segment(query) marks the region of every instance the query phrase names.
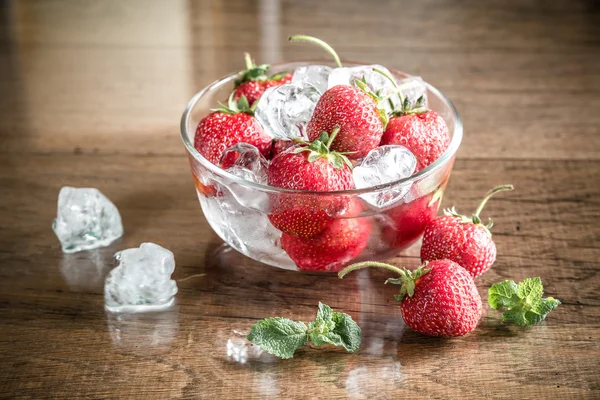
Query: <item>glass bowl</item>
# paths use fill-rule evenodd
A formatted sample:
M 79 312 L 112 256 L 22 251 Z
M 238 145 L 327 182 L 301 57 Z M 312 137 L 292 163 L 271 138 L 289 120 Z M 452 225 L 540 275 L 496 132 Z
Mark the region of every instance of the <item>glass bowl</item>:
M 198 198 L 207 221 L 218 236 L 234 249 L 257 261 L 281 268 L 314 272 L 335 272 L 352 262 L 384 259 L 395 255 L 413 244 L 422 236 L 425 226 L 437 213 L 462 137 L 462 123 L 452 103 L 433 86 L 427 84 L 427 91 L 429 108 L 438 112 L 448 125 L 451 141 L 445 153 L 431 165 L 408 178 L 371 188 L 329 192 L 308 192 L 271 187 L 245 180 L 212 164 L 193 147 L 194 135 L 199 121 L 216 107 L 218 101 L 225 102 L 233 88 L 236 73 L 219 80 L 204 88 L 191 99 L 183 114 L 181 122 L 181 136 L 187 151 Z M 303 238 L 277 230 L 270 221 L 279 222 L 290 216 L 305 218 L 308 223 L 319 225 L 322 233 L 310 238 Z M 271 66 L 271 72 L 292 71 L 300 66 L 312 64 L 328 64 L 321 62 L 295 62 Z M 377 196 L 386 199 L 386 206 L 379 207 L 373 205 Z M 403 72 L 390 71 L 399 78 L 407 77 Z M 362 64 L 345 62 L 346 66 Z

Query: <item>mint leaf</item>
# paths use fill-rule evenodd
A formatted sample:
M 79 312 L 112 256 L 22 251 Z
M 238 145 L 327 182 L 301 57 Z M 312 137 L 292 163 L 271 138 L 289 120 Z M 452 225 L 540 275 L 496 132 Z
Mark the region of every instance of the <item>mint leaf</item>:
M 319 303 L 319 310 L 316 318 L 314 322 L 309 323 L 309 338 L 312 343 L 317 346 L 321 346 L 327 344 L 331 344 L 342 347 L 349 352 L 353 352 L 359 348 L 361 341 L 361 329 L 352 319 L 349 315 L 338 312 L 333 312 L 329 306 Z
M 318 310 L 315 320 L 309 323 L 307 327 L 303 322 L 296 322 L 286 318 L 268 318 L 260 321 L 252 327 L 247 339 L 269 353 L 284 359 L 291 358 L 297 349 L 308 344 L 308 340 L 316 346 L 331 344 L 342 347 L 349 352 L 353 352 L 359 348 L 361 343 L 361 329 L 352 319 L 349 315 L 334 311 L 328 306 L 319 302 Z
M 307 326 L 302 322 L 296 322 L 286 318 L 267 318 L 260 321 L 252 327 L 247 339 L 260 347 L 265 351 L 278 357 L 285 359 L 292 358 L 295 351 L 301 347 L 307 345 Z
M 492 285 L 488 292 L 488 302 L 492 308 L 497 309 L 504 308 L 508 309 L 502 315 L 502 320 L 506 322 L 510 322 L 522 327 L 530 327 L 544 320 L 548 314 L 550 312 L 560 305 L 560 301 L 551 297 L 546 298 L 542 298 L 543 292 L 543 287 L 540 277 L 525 279 L 517 285 L 514 281 L 506 281 Z
M 493 309 L 497 309 L 507 307 L 513 303 L 517 297 L 517 292 L 518 288 L 517 284 L 513 281 L 506 280 L 506 281 L 492 285 L 488 291 L 488 303 Z
M 333 344 L 344 347 L 348 352 L 354 352 L 360 347 L 361 341 L 361 329 L 358 325 L 349 315 L 338 312 L 333 312 L 333 321 L 335 322 L 335 326 L 330 334 Z

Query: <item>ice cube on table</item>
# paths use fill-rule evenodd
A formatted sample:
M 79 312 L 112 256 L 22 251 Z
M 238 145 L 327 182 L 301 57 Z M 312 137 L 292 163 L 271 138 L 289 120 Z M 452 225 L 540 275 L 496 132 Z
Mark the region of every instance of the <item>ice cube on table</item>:
M 328 88 L 328 78 L 332 68 L 328 66 L 322 65 L 309 65 L 307 66 L 298 67 L 293 73 L 292 82 L 306 82 L 313 85 L 321 94 L 325 92 Z
M 175 281 L 170 279 L 175 267 L 174 256 L 172 252 L 154 243 L 142 243 L 139 248 L 130 248 L 115 254 L 119 264 L 110 272 L 105 281 L 104 291 L 105 299 L 105 309 L 111 312 L 134 312 L 157 311 L 167 308 L 173 304 L 177 288 Z
M 396 181 L 411 176 L 414 172 L 416 167 L 417 161 L 414 155 L 407 149 L 403 146 L 395 145 L 384 145 L 376 148 L 370 151 L 364 159 L 353 168 L 353 177 L 356 188 L 361 189 L 372 187 Z M 409 191 L 412 183 L 405 182 L 385 189 L 370 193 L 361 194 L 360 197 L 376 208 L 384 208 L 402 199 Z
M 294 82 L 270 88 L 266 90 L 259 100 L 254 115 L 267 134 L 270 134 L 273 138 L 278 139 L 291 140 L 296 138 L 307 139 L 306 128 L 321 94 L 317 88 L 308 82 Z
M 118 210 L 112 202 L 98 190 L 94 188 L 77 188 L 65 186 L 60 190 L 58 198 L 57 216 L 53 223 L 52 228 L 61 243 L 63 253 L 72 253 L 107 246 L 123 235 L 123 228 L 121 218 Z

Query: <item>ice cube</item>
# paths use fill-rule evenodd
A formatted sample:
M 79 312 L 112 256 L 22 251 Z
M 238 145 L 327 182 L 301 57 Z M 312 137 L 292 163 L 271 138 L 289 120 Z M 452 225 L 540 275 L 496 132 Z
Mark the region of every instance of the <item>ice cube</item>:
M 403 146 L 395 145 L 384 145 L 376 148 L 370 151 L 364 159 L 354 167 L 353 172 L 354 183 L 357 189 L 362 189 L 380 185 L 396 181 L 411 176 L 415 170 L 417 161 L 414 155 L 407 149 Z M 359 196 L 376 208 L 384 208 L 398 201 L 407 194 L 412 184 L 405 182 L 390 187 L 369 193 L 363 194 Z
M 198 195 L 206 219 L 215 232 L 227 243 L 241 253 L 267 264 L 282 268 L 295 270 L 296 266 L 279 244 L 282 233 L 271 224 L 265 211 L 260 212 L 240 205 L 226 193 L 220 198 Z
M 175 281 L 170 279 L 175 267 L 174 256 L 172 252 L 154 243 L 142 243 L 139 248 L 131 248 L 114 254 L 119 263 L 109 274 L 105 281 L 104 292 L 106 310 L 113 312 L 132 312 L 157 311 L 167 308 L 173 304 L 177 288 Z
M 328 88 L 338 85 L 345 85 L 356 86 L 354 79 L 362 80 L 363 78 L 371 90 L 376 93 L 378 92 L 385 96 L 395 91 L 396 89 L 394 83 L 380 73 L 375 71 L 374 69 L 378 69 L 383 71 L 392 76 L 388 69 L 380 65 L 366 65 L 361 66 L 338 68 L 333 69 L 329 75 L 328 82 Z
M 227 340 L 226 349 L 227 358 L 232 360 L 241 364 L 245 364 L 248 360 L 252 361 L 258 358 L 263 354 L 263 350 L 259 347 L 253 344 L 244 338 L 234 337 Z
M 247 181 L 263 184 L 267 184 L 267 174 L 268 162 L 255 146 L 244 143 L 238 143 L 225 151 L 221 159 L 220 166 L 227 166 L 226 171 L 235 175 Z M 235 198 L 241 205 L 260 211 L 268 208 L 268 194 L 253 187 L 231 181 L 223 178 L 222 184 L 228 187 Z
M 267 184 L 267 174 L 268 162 L 255 146 L 245 143 L 239 143 L 224 151 L 220 164 L 221 166 L 226 168 L 226 171 L 231 173 L 244 179 L 250 181 L 263 184 Z
M 427 107 L 427 97 L 426 92 L 427 90 L 426 85 L 422 78 L 418 76 L 411 76 L 404 79 L 397 81 L 398 84 L 398 88 L 404 97 L 407 97 L 410 104 L 414 105 L 420 97 L 423 97 L 423 107 Z
M 291 140 L 297 138 L 307 139 L 306 127 L 321 94 L 317 88 L 308 82 L 294 82 L 270 88 L 265 91 L 258 102 L 255 112 L 255 116 L 258 121 L 266 132 L 276 139 Z
M 58 197 L 57 217 L 54 221 L 52 228 L 57 236 L 61 243 L 63 252 L 72 253 L 106 246 L 123 235 L 123 229 L 120 215 L 115 205 L 96 188 L 75 188 L 66 186 L 62 188 Z
M 292 82 L 306 82 L 312 84 L 321 94 L 325 92 L 328 88 L 328 78 L 332 68 L 328 66 L 322 65 L 310 65 L 297 68 L 293 73 Z

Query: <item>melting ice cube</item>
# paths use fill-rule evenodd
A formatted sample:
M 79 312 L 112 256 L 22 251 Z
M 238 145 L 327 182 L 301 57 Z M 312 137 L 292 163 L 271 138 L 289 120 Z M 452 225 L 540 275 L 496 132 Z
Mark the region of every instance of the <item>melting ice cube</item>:
M 57 217 L 54 221 L 52 227 L 61 243 L 63 252 L 70 253 L 106 246 L 123 235 L 123 229 L 120 215 L 115 205 L 96 188 L 83 188 L 63 187 L 60 192 L 58 198 Z
M 325 92 L 328 88 L 328 78 L 332 68 L 328 66 L 322 65 L 309 65 L 300 67 L 295 70 L 292 78 L 292 82 L 305 82 L 310 84 L 314 86 L 321 94 Z
M 290 140 L 296 138 L 300 138 L 307 139 L 306 131 L 306 127 L 321 94 L 317 88 L 308 82 L 294 82 L 270 88 L 265 91 L 258 102 L 255 112 L 255 116 L 258 121 L 266 132 L 276 139 Z
M 353 176 L 355 185 L 357 189 L 367 188 L 393 182 L 410 176 L 414 173 L 417 161 L 414 155 L 407 149 L 403 146 L 393 145 L 384 145 L 376 148 L 370 151 L 364 159 L 357 165 L 353 168 Z M 360 197 L 376 208 L 382 208 L 398 201 L 408 193 L 412 184 L 404 182 L 375 192 L 360 195 Z
M 267 184 L 267 174 L 268 162 L 255 146 L 245 143 L 239 143 L 225 150 L 222 156 L 220 164 L 226 171 L 250 181 L 263 184 Z
M 115 255 L 119 263 L 109 274 L 105 281 L 104 293 L 105 297 L 105 308 L 112 312 L 132 312 L 155 311 L 165 309 L 173 304 L 177 288 L 175 281 L 170 279 L 175 267 L 174 256 L 172 252 L 154 243 L 142 243 L 139 248 L 131 248 L 120 252 Z

